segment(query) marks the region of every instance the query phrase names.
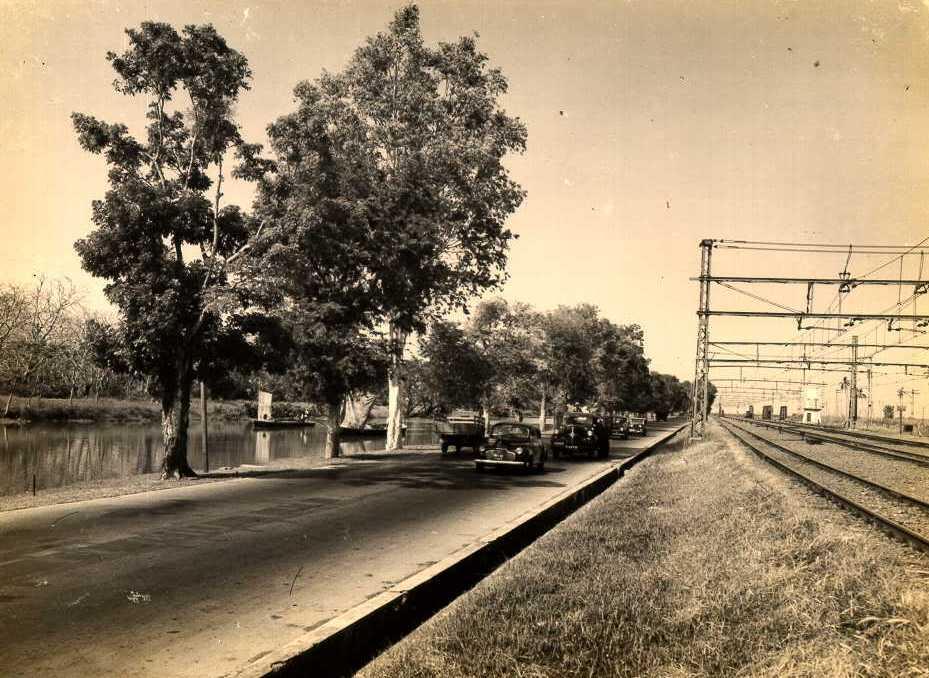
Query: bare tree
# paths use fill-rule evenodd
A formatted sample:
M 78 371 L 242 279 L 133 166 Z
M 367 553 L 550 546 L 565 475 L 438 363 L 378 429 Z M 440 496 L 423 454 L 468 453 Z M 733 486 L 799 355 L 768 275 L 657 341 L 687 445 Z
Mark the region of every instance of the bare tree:
M 15 296 L 9 299 L 10 312 L 6 315 L 0 328 L 5 334 L 0 336 L 2 354 L 2 371 L 6 374 L 10 389 L 3 412 L 3 417 L 8 416 L 10 406 L 16 390 L 28 386 L 30 380 L 54 358 L 56 348 L 64 343 L 62 335 L 65 331 L 70 312 L 79 307 L 80 295 L 70 280 L 50 280 L 41 275 L 33 288 L 24 292 L 21 311 Z M 11 326 L 7 330 L 6 318 Z M 8 306 L 5 299 L 4 310 Z

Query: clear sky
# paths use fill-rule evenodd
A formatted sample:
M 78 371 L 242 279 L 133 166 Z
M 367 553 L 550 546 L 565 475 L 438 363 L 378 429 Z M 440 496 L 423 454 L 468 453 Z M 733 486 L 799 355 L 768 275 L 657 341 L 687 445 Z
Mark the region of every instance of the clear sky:
M 692 378 L 697 304 L 698 241 L 703 238 L 912 244 L 929 235 L 929 125 L 929 9 L 917 0 L 861 3 L 824 2 L 614 1 L 525 0 L 517 2 L 423 0 L 420 5 L 425 38 L 432 42 L 478 31 L 480 46 L 511 81 L 504 107 L 525 121 L 529 134 L 528 152 L 507 163 L 529 196 L 510 224 L 521 236 L 513 246 L 504 296 L 541 307 L 591 301 L 615 322 L 642 324 L 653 368 Z M 258 0 L 46 1 L 0 0 L 0 178 L 4 207 L 0 221 L 0 280 L 26 281 L 35 273 L 70 277 L 88 291 L 88 305 L 102 306 L 101 284 L 81 271 L 72 243 L 89 231 L 90 200 L 102 196 L 106 173 L 101 159 L 80 151 L 68 119 L 72 110 L 137 125 L 142 104 L 115 93 L 105 51 L 125 48 L 123 30 L 147 19 L 183 24 L 209 22 L 248 58 L 255 76 L 238 109 L 245 137 L 263 142 L 265 125 L 291 108 L 293 84 L 342 67 L 365 37 L 384 28 L 399 4 L 372 1 L 262 2 Z M 796 273 L 794 260 L 753 258 L 754 273 Z M 809 270 L 831 276 L 842 270 L 845 257 L 821 257 Z M 749 328 L 760 338 L 792 334 L 791 321 Z M 749 260 L 735 251 L 717 258 L 731 273 Z M 229 195 L 248 205 L 249 192 L 236 188 Z M 752 334 L 733 325 L 728 338 Z M 803 304 L 803 290 L 794 290 L 793 304 Z

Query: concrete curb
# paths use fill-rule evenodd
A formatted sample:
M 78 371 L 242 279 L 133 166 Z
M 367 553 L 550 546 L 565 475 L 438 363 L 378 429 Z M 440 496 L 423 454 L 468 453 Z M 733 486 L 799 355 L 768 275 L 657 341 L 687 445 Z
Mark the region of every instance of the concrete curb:
M 232 674 L 236 678 L 307 676 L 326 678 L 352 675 L 384 649 L 403 637 L 589 500 L 601 493 L 654 450 L 679 433 L 685 427 L 681 424 L 642 450 L 590 478 L 582 485 L 565 491 L 472 544 L 461 549 L 439 562 L 414 574 L 380 594 L 350 609 L 297 639 L 263 656 Z

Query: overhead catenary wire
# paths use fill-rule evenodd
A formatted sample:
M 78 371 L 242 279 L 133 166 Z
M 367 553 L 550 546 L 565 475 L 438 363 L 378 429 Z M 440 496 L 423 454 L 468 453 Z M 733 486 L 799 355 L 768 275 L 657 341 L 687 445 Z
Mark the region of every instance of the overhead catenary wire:
M 715 369 L 742 379 L 762 369 L 774 375 L 803 376 L 802 384 L 807 384 L 809 372 L 848 374 L 851 368 L 869 372 L 868 417 L 871 413 L 871 388 L 882 389 L 888 384 L 901 384 L 927 379 L 925 363 L 905 362 L 916 357 L 914 351 L 929 350 L 920 336 L 929 333 L 929 313 L 918 308 L 919 296 L 929 290 L 923 277 L 925 254 L 929 249 L 929 235 L 913 245 L 857 245 L 845 243 L 806 243 L 766 240 L 711 240 L 711 248 L 759 251 L 758 257 L 743 256 L 740 261 L 755 262 L 766 252 L 781 252 L 799 261 L 802 255 L 836 256 L 834 279 L 828 275 L 810 279 L 801 278 L 753 277 L 743 280 L 728 274 L 715 281 L 708 268 L 700 272 L 707 284 L 720 286 L 784 313 L 718 311 L 719 303 L 705 306 L 703 316 L 724 315 L 751 317 L 794 317 L 797 321 L 797 341 L 781 343 L 787 350 L 764 352 L 758 346 L 779 344 L 775 342 L 756 342 L 751 352 L 752 342 L 732 342 L 727 346 L 704 340 L 711 347 L 711 354 L 703 353 Z M 742 290 L 742 282 L 777 284 L 803 282 L 809 285 L 804 312 L 775 298 Z M 864 312 L 878 298 L 871 294 L 850 294 L 859 284 L 897 286 L 898 298 L 880 313 Z M 813 286 L 832 285 L 837 287 L 824 311 L 817 312 L 812 293 Z M 897 350 L 911 352 L 890 363 L 874 359 L 886 352 Z M 895 264 L 899 267 L 896 274 L 864 283 L 858 281 L 871 278 Z M 847 336 L 851 336 L 861 354 L 846 362 L 851 348 Z M 863 275 L 854 275 L 854 269 L 873 262 L 868 257 L 880 258 Z M 919 257 L 907 276 L 908 255 Z M 790 366 L 770 364 L 784 359 L 797 361 Z M 731 394 L 738 391 L 736 380 L 732 378 Z M 910 294 L 903 295 L 904 285 L 912 285 Z M 730 305 L 732 311 L 747 305 L 735 303 Z M 722 367 L 739 367 L 737 374 Z M 851 416 L 851 404 L 845 399 Z M 769 393 L 759 389 L 758 395 Z M 799 269 L 793 264 L 792 272 Z M 738 359 L 725 358 L 726 354 Z

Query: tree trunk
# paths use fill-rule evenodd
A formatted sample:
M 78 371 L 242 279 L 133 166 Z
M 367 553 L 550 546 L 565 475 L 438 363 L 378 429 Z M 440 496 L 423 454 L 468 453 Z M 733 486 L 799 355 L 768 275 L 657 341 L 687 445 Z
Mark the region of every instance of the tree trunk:
M 540 403 L 539 420 L 539 424 L 538 424 L 540 432 L 544 433 L 545 429 L 547 414 L 546 407 L 547 409 L 547 392 L 543 389 Z
M 10 405 L 11 407 L 11 402 L 14 396 L 14 392 L 12 388 L 6 400 L 5 406 L 3 414 L 3 418 L 7 418 L 9 413 Z
M 482 409 L 484 422 L 484 432 L 485 436 L 489 434 L 491 426 L 490 417 L 490 408 L 486 405 L 482 405 Z
M 324 454 L 326 459 L 336 458 L 341 456 L 340 440 L 340 426 L 343 415 L 343 411 L 342 402 L 335 404 L 329 404 L 327 410 L 327 433 Z
M 406 337 L 406 333 L 391 323 L 389 330 L 391 349 L 391 363 L 388 370 L 388 409 L 386 446 L 387 451 L 402 449 L 403 445 L 402 436 L 403 410 L 403 353 Z
M 173 389 L 166 389 L 162 396 L 162 432 L 164 447 L 164 455 L 162 463 L 162 479 L 198 476 L 189 465 L 187 458 L 187 445 L 191 395 L 193 376 L 189 361 L 183 360 L 177 371 L 177 387 Z

